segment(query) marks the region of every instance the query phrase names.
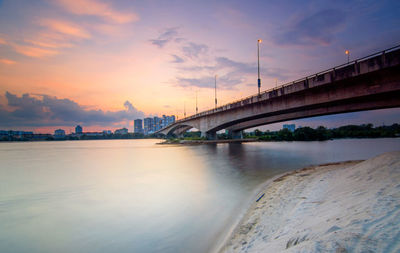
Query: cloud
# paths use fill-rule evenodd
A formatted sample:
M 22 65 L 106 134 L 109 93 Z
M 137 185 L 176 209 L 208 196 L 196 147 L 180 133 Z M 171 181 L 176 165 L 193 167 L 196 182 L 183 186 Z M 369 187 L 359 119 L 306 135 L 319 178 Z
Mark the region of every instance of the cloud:
M 26 39 L 25 42 L 29 43 L 36 46 L 48 48 L 55 48 L 53 49 L 60 48 L 69 48 L 73 46 L 73 44 L 71 43 L 59 41 L 47 41 L 42 39 L 44 38 L 38 38 L 38 40 L 32 40 Z
M 214 77 L 208 76 L 204 76 L 200 78 L 190 78 L 178 77 L 177 80 L 177 85 L 183 87 L 190 87 L 209 88 L 214 87 Z
M 178 42 L 176 41 L 181 39 L 183 38 L 176 38 L 178 35 L 178 27 L 173 27 L 171 28 L 167 28 L 155 39 L 148 40 L 152 43 L 152 44 L 158 46 L 159 48 L 163 48 L 166 44 L 172 41 Z
M 29 127 L 38 126 L 56 126 L 80 124 L 84 124 L 88 126 L 93 125 L 108 125 L 126 120 L 131 120 L 144 117 L 144 113 L 135 108 L 128 100 L 124 104 L 125 110 L 115 111 L 90 110 L 70 99 L 60 99 L 46 95 L 40 95 L 24 94 L 20 97 L 6 91 L 5 96 L 7 100 L 8 109 L 0 108 L 0 126 L 5 127 L 14 127 L 25 126 Z
M 182 53 L 187 57 L 192 59 L 197 58 L 202 54 L 203 54 L 207 53 L 208 49 L 208 46 L 204 44 L 199 44 L 191 42 L 190 42 L 183 47 L 182 48 Z
M 254 73 L 254 72 L 256 69 L 256 65 L 252 64 L 235 61 L 232 60 L 226 57 L 217 57 L 216 60 L 218 69 L 229 68 L 236 70 L 234 71 L 239 71 L 242 73 Z
M 13 46 L 16 52 L 17 52 L 24 55 L 32 57 L 39 58 L 50 56 L 52 56 L 58 54 L 58 51 L 54 50 L 45 49 L 36 47 L 28 46 L 24 46 L 15 44 Z
M 20 42 L 11 44 L 15 51 L 26 56 L 40 58 L 56 55 L 60 52 L 56 49 L 65 48 L 70 48 L 74 46 L 74 42 L 85 39 L 91 38 L 91 35 L 84 29 L 78 25 L 74 23 L 61 20 L 51 19 L 42 19 L 37 23 L 46 29 L 46 30 L 29 38 L 25 39 L 22 43 Z
M 42 19 L 39 23 L 43 26 L 44 26 L 55 32 L 66 35 L 72 37 L 74 37 L 84 39 L 90 38 L 91 36 L 89 33 L 82 28 L 76 24 L 69 22 L 59 20 L 51 19 Z
M 283 28 L 275 37 L 276 44 L 283 45 L 321 45 L 325 46 L 330 44 L 333 40 L 336 33 L 341 30 L 343 26 L 346 19 L 346 15 L 344 11 L 333 9 L 325 9 L 327 10 L 322 10 L 310 16 L 305 17 L 299 20 L 293 24 Z
M 196 78 L 192 78 L 178 77 L 177 80 L 177 85 L 181 87 L 186 87 L 209 88 L 214 88 L 215 84 L 215 76 L 213 75 L 209 75 L 207 76 L 203 76 Z M 231 75 L 233 74 L 229 73 L 228 74 L 217 76 L 217 85 L 219 89 L 227 89 L 231 90 L 235 88 L 235 86 L 244 82 L 245 78 L 241 76 Z
M 63 8 L 71 13 L 78 15 L 87 15 L 100 17 L 108 21 L 113 23 L 122 24 L 134 22 L 139 20 L 139 16 L 137 14 L 133 13 L 120 12 L 111 7 L 110 5 L 100 1 L 94 0 L 73 0 L 75 1 L 67 0 L 57 0 L 57 3 Z
M 3 58 L 0 58 L 0 63 L 8 65 L 12 65 L 16 63 L 15 61 Z
M 4 39 L 0 38 L 0 45 L 6 45 L 7 43 Z
M 184 62 L 183 58 L 180 57 L 176 55 L 172 55 L 172 56 L 174 59 L 170 62 L 175 63 L 183 63 Z
M 227 57 L 215 57 L 215 65 L 205 65 L 183 66 L 179 67 L 183 75 L 195 75 L 195 78 L 190 78 L 179 76 L 176 79 L 176 85 L 183 87 L 214 88 L 214 77 L 215 73 L 218 73 L 218 87 L 225 89 L 235 89 L 235 85 L 244 84 L 250 86 L 248 79 L 254 77 L 254 81 L 256 81 L 257 68 L 257 64 L 235 61 Z M 282 81 L 287 80 L 290 73 L 286 70 L 278 68 L 274 68 L 262 67 L 261 69 L 262 75 L 271 78 L 276 78 Z M 254 85 L 254 83 L 250 85 Z

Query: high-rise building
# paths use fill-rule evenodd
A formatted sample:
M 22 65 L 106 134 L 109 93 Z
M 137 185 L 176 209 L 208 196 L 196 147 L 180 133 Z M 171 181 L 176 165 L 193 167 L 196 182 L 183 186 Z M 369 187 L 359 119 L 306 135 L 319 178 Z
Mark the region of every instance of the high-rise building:
M 162 118 L 161 128 L 163 128 L 175 122 L 175 117 L 174 115 L 170 116 L 163 115 Z
M 295 130 L 295 124 L 284 124 L 283 127 L 283 129 L 287 129 L 291 131 L 292 132 L 296 131 Z
M 135 119 L 134 122 L 134 133 L 143 133 L 143 125 L 142 121 L 143 123 L 142 119 Z
M 154 131 L 157 131 L 161 129 L 162 127 L 162 119 L 158 117 L 154 117 L 153 120 L 154 127 Z
M 154 119 L 149 117 L 143 120 L 144 126 L 144 133 L 145 135 L 152 134 L 154 131 Z
M 77 125 L 75 128 L 75 134 L 82 134 L 83 129 L 82 128 L 80 125 Z

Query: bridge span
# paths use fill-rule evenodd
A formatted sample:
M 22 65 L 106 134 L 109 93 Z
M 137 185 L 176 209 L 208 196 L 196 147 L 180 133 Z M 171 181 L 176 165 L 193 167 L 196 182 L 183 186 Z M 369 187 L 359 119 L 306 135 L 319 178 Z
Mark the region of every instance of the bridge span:
M 179 136 L 193 127 L 200 130 L 202 135 L 209 139 L 216 139 L 216 132 L 223 129 L 227 129 L 232 138 L 242 138 L 242 131 L 249 128 L 267 124 L 303 118 L 349 112 L 378 109 L 400 107 L 400 45 L 381 52 L 326 70 L 263 92 L 234 102 L 181 119 L 157 132 L 168 136 L 174 134 Z

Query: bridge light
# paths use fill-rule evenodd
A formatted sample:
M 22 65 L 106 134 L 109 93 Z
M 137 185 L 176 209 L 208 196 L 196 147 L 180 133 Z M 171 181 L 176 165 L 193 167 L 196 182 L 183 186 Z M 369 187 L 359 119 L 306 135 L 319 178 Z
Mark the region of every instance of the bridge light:
M 347 56 L 348 60 L 348 64 L 349 62 L 349 58 L 350 54 L 349 50 L 346 50 L 345 53 L 348 57 Z

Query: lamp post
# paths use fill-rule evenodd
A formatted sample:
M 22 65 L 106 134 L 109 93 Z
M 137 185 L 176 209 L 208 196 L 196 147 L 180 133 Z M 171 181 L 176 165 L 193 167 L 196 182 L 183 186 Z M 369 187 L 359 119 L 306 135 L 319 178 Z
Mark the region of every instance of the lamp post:
M 349 50 L 346 50 L 345 53 L 347 56 L 348 62 L 349 64 L 349 58 L 350 54 Z
M 217 108 L 217 75 L 215 75 L 215 108 Z
M 197 94 L 197 90 L 196 92 L 196 114 L 198 114 L 198 105 Z
M 260 75 L 260 68 L 259 53 L 260 43 L 263 41 L 260 39 L 258 39 L 257 44 L 257 49 L 258 65 L 258 95 L 260 95 L 261 82 Z

